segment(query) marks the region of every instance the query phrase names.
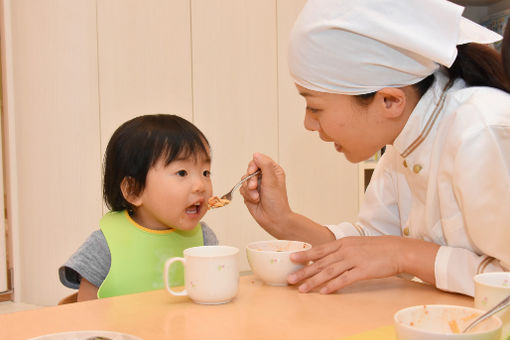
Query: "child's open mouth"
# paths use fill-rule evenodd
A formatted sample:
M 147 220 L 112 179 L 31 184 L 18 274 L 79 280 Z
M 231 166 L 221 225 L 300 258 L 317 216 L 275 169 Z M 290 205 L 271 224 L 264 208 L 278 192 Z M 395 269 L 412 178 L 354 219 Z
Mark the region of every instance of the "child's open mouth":
M 195 215 L 199 213 L 202 204 L 200 203 L 194 203 L 194 204 L 187 207 L 185 211 L 187 213 L 185 214 Z

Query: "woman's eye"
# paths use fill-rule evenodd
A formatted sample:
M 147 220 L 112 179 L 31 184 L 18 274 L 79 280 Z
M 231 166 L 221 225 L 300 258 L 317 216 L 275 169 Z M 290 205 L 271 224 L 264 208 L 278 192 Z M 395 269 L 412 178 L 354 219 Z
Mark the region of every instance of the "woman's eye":
M 204 176 L 206 177 L 210 177 L 211 173 L 209 170 L 205 170 L 203 173 Z
M 308 112 L 313 113 L 317 113 L 321 110 L 319 109 L 318 109 L 310 107 L 307 106 L 306 109 Z
M 177 172 L 178 175 L 182 177 L 185 177 L 187 175 L 187 171 L 185 170 L 181 170 Z

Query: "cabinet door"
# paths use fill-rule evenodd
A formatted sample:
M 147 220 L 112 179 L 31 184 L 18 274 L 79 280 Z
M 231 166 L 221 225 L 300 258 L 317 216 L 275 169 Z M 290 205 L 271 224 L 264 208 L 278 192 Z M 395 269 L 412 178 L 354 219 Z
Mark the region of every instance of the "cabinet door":
M 204 131 L 212 146 L 212 177 L 215 194 L 222 194 L 231 189 L 246 171 L 247 164 L 255 151 L 266 153 L 277 159 L 278 155 L 276 21 L 276 0 L 192 0 L 193 89 L 194 123 Z M 243 249 L 249 241 L 271 238 L 251 217 L 243 203 L 243 197 L 237 191 L 232 202 L 227 208 L 212 210 L 204 218 L 216 232 L 221 243 L 234 245 Z M 248 269 L 246 257 L 242 256 L 242 270 Z
M 7 17 L 5 31 L 8 36 L 5 53 L 9 67 L 6 72 L 6 112 L 8 135 L 8 191 L 10 195 L 10 225 L 12 229 L 15 300 L 40 305 L 52 305 L 70 292 L 58 280 L 58 269 L 96 227 L 101 214 L 101 189 L 99 143 L 97 70 L 96 9 L 95 2 L 87 0 L 68 1 L 64 0 L 9 0 L 10 10 L 2 14 Z
M 286 171 L 287 177 L 288 194 L 293 210 L 306 216 L 321 224 L 334 224 L 344 221 L 355 221 L 358 210 L 358 177 L 357 166 L 348 162 L 343 155 L 336 152 L 332 143 L 326 143 L 319 139 L 318 133 L 305 130 L 304 126 L 305 108 L 305 100 L 298 94 L 288 69 L 287 52 L 290 33 L 296 17 L 307 0 L 278 0 L 278 64 L 279 102 L 278 113 L 280 162 Z
M 0 166 L 0 292 L 6 291 L 8 287 L 7 282 L 7 267 L 6 244 L 6 235 L 4 207 L 4 197 L 3 174 L 3 166 Z M 0 160 L 3 159 L 2 154 L 2 141 L 3 141 L 1 128 L 0 131 Z
M 103 155 L 107 144 L 114 130 L 124 122 L 139 115 L 161 113 L 176 114 L 190 120 L 192 119 L 191 90 L 190 0 L 97 0 L 98 59 L 99 75 L 101 135 L 101 154 Z

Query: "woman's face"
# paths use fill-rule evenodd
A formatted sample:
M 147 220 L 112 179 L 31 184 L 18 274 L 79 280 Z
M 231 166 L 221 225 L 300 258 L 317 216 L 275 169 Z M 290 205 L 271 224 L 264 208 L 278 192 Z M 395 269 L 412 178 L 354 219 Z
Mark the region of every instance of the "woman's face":
M 304 123 L 306 130 L 317 131 L 321 139 L 327 142 L 333 142 L 336 150 L 343 153 L 349 161 L 355 163 L 368 159 L 384 146 L 392 142 L 390 135 L 395 135 L 389 132 L 386 120 L 376 104 L 372 103 L 365 106 L 359 104 L 354 96 L 328 93 L 313 91 L 296 84 L 298 91 L 306 99 L 306 111 Z

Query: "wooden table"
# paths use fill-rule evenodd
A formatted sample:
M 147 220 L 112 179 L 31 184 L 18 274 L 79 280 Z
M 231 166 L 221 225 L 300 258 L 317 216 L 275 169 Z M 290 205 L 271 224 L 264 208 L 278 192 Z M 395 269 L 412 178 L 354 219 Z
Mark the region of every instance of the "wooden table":
M 394 277 L 357 283 L 335 294 L 323 295 L 316 293 L 301 294 L 295 287 L 273 287 L 265 285 L 253 276 L 240 277 L 240 291 L 232 302 L 221 305 L 198 305 L 183 297 L 175 297 L 163 290 L 83 302 L 0 315 L 0 339 L 12 340 L 29 338 L 50 333 L 83 330 L 106 330 L 134 334 L 146 340 L 175 339 L 335 339 L 392 324 L 395 311 L 408 306 L 423 304 L 453 304 L 467 306 L 473 306 L 473 298 L 440 291 L 431 286 Z

